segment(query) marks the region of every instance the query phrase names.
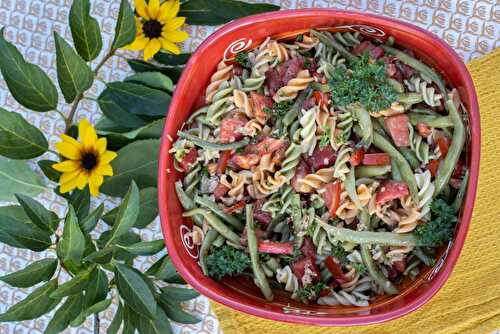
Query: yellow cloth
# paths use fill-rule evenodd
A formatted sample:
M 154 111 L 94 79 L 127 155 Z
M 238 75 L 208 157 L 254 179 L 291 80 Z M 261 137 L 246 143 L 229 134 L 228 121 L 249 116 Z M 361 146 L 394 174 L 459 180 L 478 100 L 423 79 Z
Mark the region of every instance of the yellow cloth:
M 442 289 L 426 304 L 418 310 L 402 318 L 384 324 L 347 328 L 327 328 L 299 325 L 293 325 L 265 320 L 241 313 L 215 303 L 213 305 L 224 334 L 251 334 L 255 333 L 270 334 L 330 334 L 364 333 L 377 334 L 382 333 L 393 334 L 430 333 L 434 334 L 451 333 L 489 333 L 500 328 L 500 172 L 500 47 L 492 53 L 469 63 L 468 68 L 473 78 L 479 98 L 482 132 L 480 177 L 475 207 L 471 226 L 462 253 L 453 273 Z

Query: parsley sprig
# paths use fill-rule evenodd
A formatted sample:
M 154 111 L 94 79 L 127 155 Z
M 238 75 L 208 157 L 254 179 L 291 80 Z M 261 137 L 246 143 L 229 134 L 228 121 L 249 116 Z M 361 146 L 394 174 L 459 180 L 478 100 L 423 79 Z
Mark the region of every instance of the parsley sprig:
M 219 280 L 225 276 L 235 276 L 242 273 L 244 271 L 250 266 L 250 257 L 244 252 L 228 245 L 224 245 L 223 247 L 215 249 L 207 258 L 208 274 L 215 279 Z
M 417 243 L 419 246 L 438 247 L 444 244 L 452 239 L 455 226 L 457 219 L 453 209 L 442 199 L 436 199 L 431 204 L 431 221 L 427 223 L 418 226 L 415 231 L 417 238 Z
M 237 54 L 234 60 L 234 61 L 242 66 L 242 67 L 250 69 L 251 67 L 251 63 L 248 56 L 248 52 L 242 51 Z

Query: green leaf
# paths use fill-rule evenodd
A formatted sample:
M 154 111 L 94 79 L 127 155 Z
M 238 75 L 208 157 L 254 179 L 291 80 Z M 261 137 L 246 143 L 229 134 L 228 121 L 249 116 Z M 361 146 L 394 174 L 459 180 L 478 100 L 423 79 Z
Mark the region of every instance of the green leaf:
M 104 206 L 102 203 L 97 208 L 79 222 L 80 227 L 84 234 L 87 234 L 93 231 L 102 215 L 104 210 Z
M 16 198 L 23 208 L 27 216 L 28 216 L 32 223 L 39 227 L 43 231 L 51 230 L 49 231 L 55 232 L 59 223 L 59 217 L 53 212 L 46 209 L 42 204 L 30 197 L 25 195 L 20 194 L 16 194 Z
M 23 300 L 9 308 L 6 312 L 0 315 L 0 322 L 19 321 L 35 319 L 51 311 L 61 301 L 58 299 L 53 299 L 49 298 L 49 294 L 57 288 L 57 280 L 52 280 L 35 290 Z
M 201 319 L 193 315 L 182 310 L 182 306 L 178 303 L 174 302 L 167 297 L 167 295 L 160 295 L 159 303 L 162 308 L 165 312 L 168 317 L 173 320 L 180 323 L 189 324 L 193 324 L 197 323 L 201 321 Z
M 56 62 L 58 82 L 66 102 L 69 103 L 73 102 L 76 96 L 90 88 L 94 79 L 94 74 L 90 67 L 86 63 L 72 48 L 68 43 L 55 32 L 54 33 L 54 37 L 56 52 Z
M 174 88 L 173 82 L 170 78 L 163 74 L 159 72 L 145 72 L 141 73 L 137 73 L 126 78 L 125 81 L 144 85 L 154 89 L 157 89 L 168 92 L 173 92 Z
M 22 194 L 34 197 L 46 189 L 41 179 L 29 166 L 25 161 L 11 160 L 0 156 L 0 201 L 16 201 L 15 194 Z
M 124 311 L 123 320 L 124 324 L 122 334 L 135 334 L 135 330 L 137 327 L 139 320 L 138 318 L 140 317 L 129 305 L 125 304 L 124 307 Z
M 123 321 L 123 309 L 122 302 L 121 304 L 119 301 L 117 310 L 113 319 L 109 327 L 108 326 L 107 334 L 117 334 L 120 328 Z
M 165 281 L 169 283 L 180 284 L 185 284 L 185 282 L 182 278 L 177 272 L 170 257 L 164 256 L 159 260 L 152 265 L 146 272 L 147 275 L 152 275 L 156 278 Z
M 61 173 L 60 172 L 55 170 L 52 166 L 54 164 L 58 162 L 51 160 L 39 160 L 37 163 L 40 168 L 48 179 L 54 182 L 59 182 L 59 177 L 60 179 Z
M 97 314 L 107 309 L 110 305 L 112 301 L 111 299 L 107 299 L 99 302 L 82 311 L 70 324 L 73 327 L 77 327 L 83 324 L 83 323 L 86 319 L 88 317 L 93 314 Z
M 105 299 L 107 296 L 109 290 L 108 279 L 105 272 L 97 268 L 90 274 L 90 280 L 85 291 L 84 302 L 83 306 L 88 307 Z
M 191 55 L 190 53 L 185 53 L 177 55 L 169 53 L 163 52 L 158 52 L 154 57 L 155 60 L 160 63 L 164 65 L 171 66 L 185 65 L 188 61 Z
M 120 295 L 134 311 L 151 319 L 154 319 L 156 314 L 156 301 L 150 289 L 144 280 L 141 273 L 134 269 L 124 264 L 117 263 L 115 266 L 115 278 Z
M 164 249 L 165 249 L 165 244 L 163 240 L 155 240 L 153 241 L 136 243 L 132 245 L 128 246 L 117 246 L 120 248 L 134 255 L 147 256 L 156 254 Z
M 61 307 L 57 310 L 47 326 L 43 334 L 56 334 L 61 332 L 67 328 L 71 322 L 73 320 L 80 314 L 82 307 L 82 298 L 81 294 L 77 294 L 79 295 L 70 296 Z
M 48 148 L 48 143 L 42 132 L 37 128 L 29 123 L 19 114 L 15 112 L 10 112 L 0 107 L 0 119 L 2 120 L 0 123 L 0 155 L 13 159 L 31 159 L 39 156 L 46 152 Z
M 69 13 L 69 22 L 75 47 L 80 56 L 87 61 L 90 61 L 96 58 L 99 54 L 102 48 L 102 39 L 98 21 L 90 16 L 90 5 L 89 0 L 74 0 Z
M 114 259 L 121 261 L 126 261 L 124 262 L 131 265 L 133 264 L 133 260 L 137 255 L 132 254 L 118 246 L 122 246 L 125 247 L 141 242 L 141 236 L 131 231 L 129 231 L 120 237 L 120 238 L 116 244 L 113 255 Z
M 58 97 L 56 87 L 47 75 L 36 65 L 26 62 L 21 54 L 14 45 L 5 40 L 4 35 L 4 27 L 0 31 L 0 53 L 3 57 L 0 57 L 0 70 L 9 89 L 12 95 L 20 104 L 29 109 L 36 111 L 46 111 L 53 110 L 57 107 Z
M 225 18 L 217 15 L 217 11 L 214 12 L 211 8 L 207 3 L 213 0 L 189 0 L 182 4 L 178 15 L 186 18 L 186 22 L 191 25 L 209 25 L 213 26 L 217 25 L 221 25 L 228 22 Z
M 0 209 L 0 215 L 2 215 L 7 216 L 19 221 L 24 222 L 29 222 L 29 218 L 24 211 L 24 210 L 21 206 L 17 205 L 11 205 L 7 206 L 1 206 Z
M 199 293 L 192 289 L 174 287 L 172 286 L 166 286 L 160 289 L 162 293 L 163 294 L 164 294 L 166 299 L 171 300 L 183 302 L 181 301 L 187 301 L 198 297 Z
M 158 208 L 157 189 L 153 187 L 142 189 L 139 194 L 139 215 L 137 220 L 133 226 L 140 229 L 148 225 L 157 217 L 158 213 Z M 104 215 L 103 219 L 108 225 L 113 225 L 120 207 L 119 205 Z
M 161 138 L 163 131 L 163 126 L 165 123 L 165 118 L 161 118 L 137 129 L 130 131 L 126 128 L 122 128 L 118 126 L 113 128 L 115 129 L 107 128 L 111 130 L 100 130 L 96 126 L 97 134 L 100 136 L 104 136 L 108 141 L 108 148 L 112 150 L 118 150 L 124 146 L 134 141 L 141 139 L 152 139 Z M 97 126 L 101 125 L 105 128 L 108 124 L 111 127 L 115 124 L 113 122 L 104 117 L 98 122 Z
M 80 266 L 85 248 L 85 238 L 79 226 L 75 211 L 70 204 L 67 216 L 66 216 L 62 238 L 58 244 L 59 248 L 58 255 L 66 266 L 73 271 Z
M 0 277 L 0 280 L 14 287 L 25 288 L 33 286 L 41 282 L 48 281 L 51 279 L 57 267 L 58 262 L 57 259 L 43 259 L 32 263 L 23 269 L 13 273 Z
M 162 66 L 158 66 L 140 59 L 127 59 L 127 63 L 134 71 L 139 73 L 144 72 L 159 72 L 165 75 L 171 79 L 176 84 L 179 79 L 183 70 L 183 66 L 174 66 L 168 67 Z
M 60 298 L 81 293 L 88 285 L 91 272 L 92 271 L 88 269 L 81 272 L 68 281 L 59 286 L 57 289 L 50 294 L 50 297 L 54 299 Z
M 107 86 L 97 99 L 103 114 L 114 122 L 125 127 L 132 129 L 146 125 L 151 121 L 157 118 L 165 116 L 171 99 L 170 95 L 162 91 L 131 82 L 113 82 L 107 84 Z
M 25 222 L 19 221 L 11 217 L 3 215 L 0 215 L 0 241 L 14 247 L 29 249 L 38 252 L 42 251 L 50 247 L 51 243 L 50 234 L 47 232 L 40 229 L 30 222 Z
M 118 157 L 114 159 L 111 163 L 114 173 L 112 177 L 107 178 L 101 188 L 102 193 L 112 196 L 123 196 L 127 190 L 132 180 L 134 180 L 139 188 L 154 187 L 157 185 L 157 177 L 158 157 L 160 144 L 160 140 L 142 140 L 131 143 L 118 151 Z
M 138 332 L 142 334 L 169 334 L 173 333 L 170 322 L 165 313 L 160 307 L 157 307 L 156 314 L 153 320 L 145 317 L 139 317 L 138 322 Z
M 136 36 L 136 26 L 134 18 L 134 13 L 130 5 L 128 0 L 121 0 L 118 18 L 117 23 L 115 29 L 115 36 L 112 45 L 112 49 L 118 49 L 123 47 L 133 42 Z
M 129 189 L 121 204 L 112 229 L 110 238 L 107 244 L 112 244 L 118 240 L 121 236 L 130 230 L 134 225 L 136 221 L 139 214 L 139 191 L 134 181 L 132 181 L 130 185 Z
M 112 258 L 113 254 L 113 249 L 112 247 L 108 247 L 90 254 L 84 258 L 84 262 L 89 262 L 101 264 L 106 264 L 110 262 Z
M 78 219 L 82 220 L 88 215 L 90 207 L 90 194 L 89 189 L 90 188 L 86 187 L 82 190 L 76 189 L 72 191 L 70 196 L 68 202 L 74 209 Z

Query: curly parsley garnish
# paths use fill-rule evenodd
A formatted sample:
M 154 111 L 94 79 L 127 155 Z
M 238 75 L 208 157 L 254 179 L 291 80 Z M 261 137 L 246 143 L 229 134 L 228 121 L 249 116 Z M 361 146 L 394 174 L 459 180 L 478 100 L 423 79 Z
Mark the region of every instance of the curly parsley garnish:
M 328 286 L 323 282 L 318 282 L 320 283 L 312 284 L 308 285 L 302 288 L 297 290 L 296 293 L 297 298 L 301 299 L 302 300 L 309 300 L 316 299 L 319 295 L 320 292 Z
M 322 149 L 323 149 L 329 145 L 330 143 L 331 128 L 328 126 L 326 126 L 324 130 L 324 132 L 320 137 L 319 144 L 319 148 Z
M 220 248 L 216 248 L 207 258 L 208 274 L 215 279 L 219 280 L 226 276 L 235 276 L 240 274 L 250 267 L 250 257 L 244 252 L 228 245 L 226 245 Z
M 251 63 L 248 56 L 248 52 L 242 51 L 237 54 L 234 60 L 234 61 L 242 66 L 242 67 L 250 69 L 251 67 Z
M 431 221 L 420 225 L 415 230 L 417 237 L 417 244 L 420 246 L 437 247 L 441 246 L 451 240 L 453 236 L 453 233 L 457 220 L 454 210 L 442 199 L 436 199 L 431 204 Z

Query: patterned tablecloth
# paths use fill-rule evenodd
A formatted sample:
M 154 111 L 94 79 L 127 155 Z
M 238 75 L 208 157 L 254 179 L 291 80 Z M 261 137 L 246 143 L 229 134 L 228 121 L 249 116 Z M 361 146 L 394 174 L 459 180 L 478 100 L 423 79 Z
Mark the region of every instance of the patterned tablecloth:
M 374 13 L 396 18 L 413 23 L 438 35 L 451 45 L 467 61 L 486 53 L 500 45 L 500 2 L 496 0 L 406 0 L 402 1 L 374 0 L 261 0 L 256 2 L 280 4 L 283 9 L 316 7 L 346 9 Z M 71 0 L 0 0 L 0 26 L 5 26 L 5 34 L 8 40 L 13 41 L 28 60 L 41 66 L 56 82 L 54 41 L 51 34 L 54 30 L 70 41 L 71 36 L 67 20 Z M 174 325 L 176 333 L 220 333 L 218 322 L 211 310 L 207 299 L 202 297 L 185 304 L 186 309 L 202 317 L 203 321 L 196 325 Z M 102 30 L 105 50 L 110 45 L 119 6 L 119 0 L 91 0 L 92 14 L 99 22 Z M 31 262 L 48 256 L 53 257 L 53 253 L 37 253 L 13 248 L 0 244 L 0 275 L 19 270 Z M 121 57 L 113 57 L 102 70 L 99 78 L 91 89 L 89 95 L 96 97 L 105 85 L 101 81 L 121 80 L 132 71 Z M 55 113 L 29 114 L 28 120 L 43 131 L 53 147 L 64 127 L 63 120 Z M 42 333 L 50 317 L 50 315 L 37 320 L 14 323 L 0 323 L 0 334 L 11 333 Z M 0 312 L 4 312 L 11 305 L 21 300 L 29 293 L 30 289 L 13 289 L 0 282 Z M 186 27 L 192 37 L 184 45 L 184 50 L 194 50 L 214 29 L 210 27 Z M 9 94 L 4 81 L 0 79 L 0 107 L 26 115 L 26 113 Z M 94 101 L 84 100 L 78 110 L 77 119 L 85 117 L 94 122 L 101 116 Z M 64 203 L 51 192 L 45 192 L 39 198 L 44 204 L 62 216 L 65 211 Z M 144 241 L 160 237 L 161 233 L 158 221 L 142 232 Z M 67 333 L 92 333 L 92 320 L 87 320 L 82 328 L 66 330 Z M 113 307 L 102 315 L 102 332 L 109 324 L 115 309 Z M 116 205 L 116 202 L 107 198 L 104 202 L 108 210 Z M 141 268 L 146 268 L 150 264 L 144 261 L 136 265 Z M 65 105 L 60 104 L 59 109 L 66 113 L 70 112 Z

